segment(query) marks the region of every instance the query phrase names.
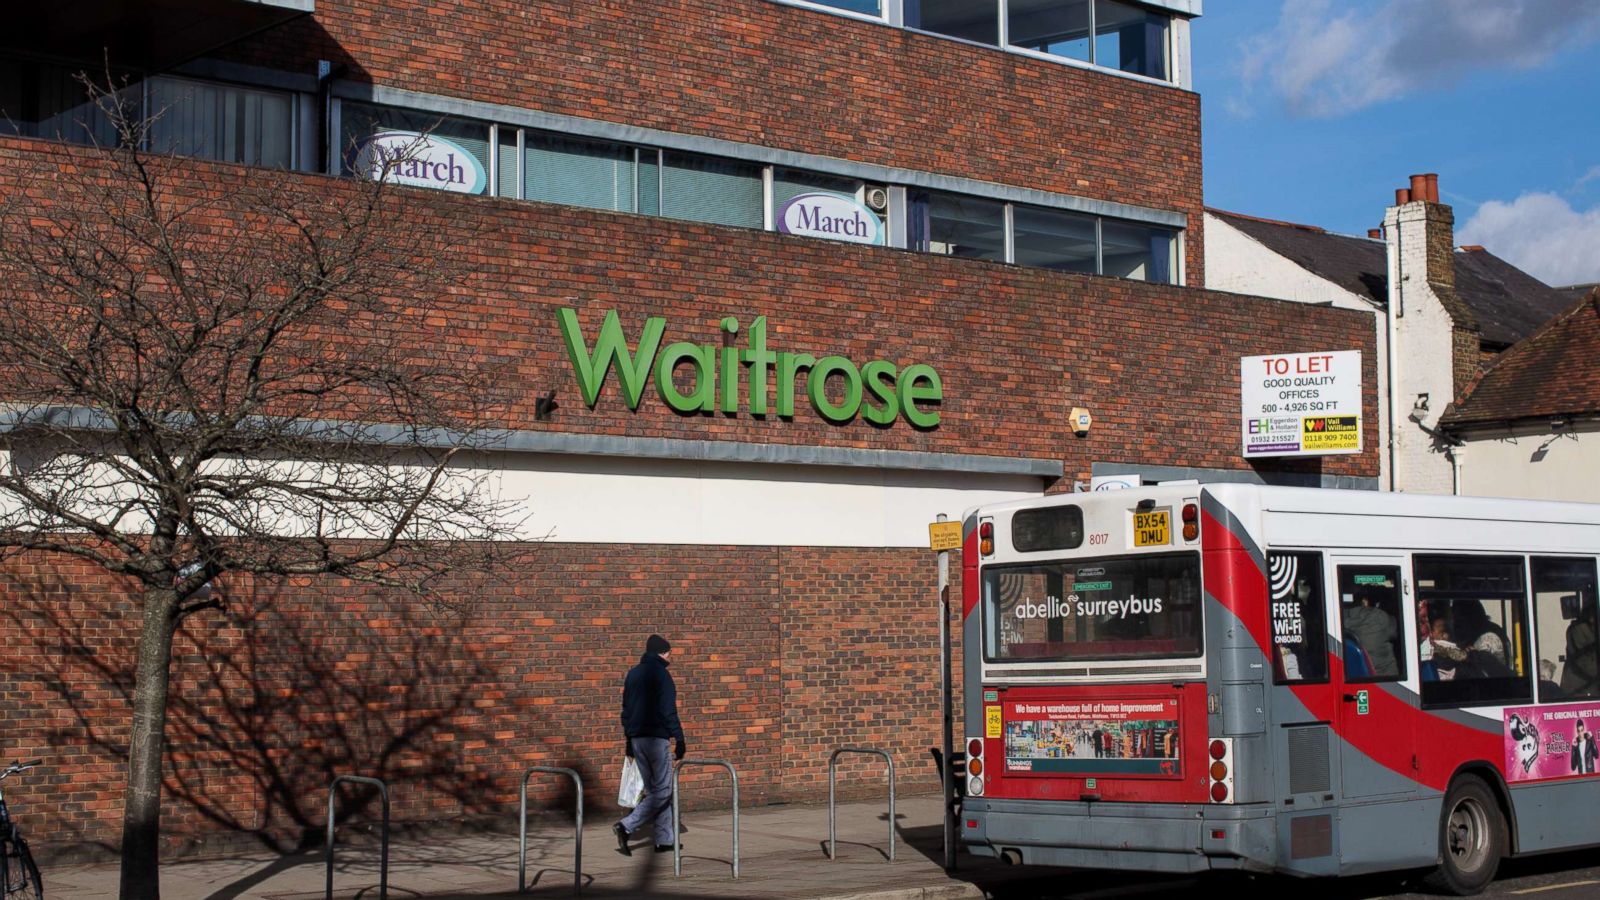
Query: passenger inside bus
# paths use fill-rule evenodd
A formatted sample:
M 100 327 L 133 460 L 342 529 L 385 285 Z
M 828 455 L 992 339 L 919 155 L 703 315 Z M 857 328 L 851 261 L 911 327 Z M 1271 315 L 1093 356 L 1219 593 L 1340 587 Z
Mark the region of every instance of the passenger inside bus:
M 1566 629 L 1566 645 L 1565 666 L 1561 675 L 1560 686 L 1565 694 L 1572 697 L 1593 697 L 1600 687 L 1600 657 L 1597 653 L 1596 598 L 1592 591 L 1581 600 L 1578 615 Z
M 1354 587 L 1352 602 L 1343 608 L 1343 626 L 1347 642 L 1352 639 L 1365 654 L 1365 660 L 1370 667 L 1370 677 L 1381 679 L 1393 678 L 1399 675 L 1398 657 L 1396 651 L 1396 644 L 1399 634 L 1395 616 L 1385 609 L 1398 607 L 1393 587 L 1375 584 L 1359 584 Z M 1347 675 L 1356 675 L 1350 670 L 1350 661 L 1347 655 Z

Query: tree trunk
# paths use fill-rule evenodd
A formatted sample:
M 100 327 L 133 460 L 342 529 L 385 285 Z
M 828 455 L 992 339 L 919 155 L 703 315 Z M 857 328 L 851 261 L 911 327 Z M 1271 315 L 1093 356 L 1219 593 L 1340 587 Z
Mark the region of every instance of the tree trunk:
M 176 594 L 172 589 L 146 589 L 143 594 L 144 608 L 143 624 L 138 649 L 122 841 L 120 900 L 158 900 L 160 894 L 159 875 L 159 850 L 162 778 L 164 755 L 164 735 L 172 641 L 175 625 Z

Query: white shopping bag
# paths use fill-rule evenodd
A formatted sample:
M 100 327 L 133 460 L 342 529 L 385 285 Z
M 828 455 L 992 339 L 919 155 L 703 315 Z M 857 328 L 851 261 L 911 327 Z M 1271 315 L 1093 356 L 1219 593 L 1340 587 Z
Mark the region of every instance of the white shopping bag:
M 635 759 L 631 757 L 625 757 L 618 794 L 618 805 L 624 807 L 636 807 L 643 797 L 645 787 L 643 779 Z

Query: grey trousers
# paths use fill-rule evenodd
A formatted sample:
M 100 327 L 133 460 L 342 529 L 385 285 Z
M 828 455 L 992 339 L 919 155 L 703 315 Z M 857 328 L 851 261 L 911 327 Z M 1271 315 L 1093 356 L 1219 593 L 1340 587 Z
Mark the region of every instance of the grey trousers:
M 675 836 L 672 832 L 671 802 L 672 766 L 671 741 L 665 738 L 633 737 L 631 743 L 645 787 L 644 795 L 638 806 L 621 821 L 630 834 L 654 820 L 654 843 L 658 845 L 675 844 Z

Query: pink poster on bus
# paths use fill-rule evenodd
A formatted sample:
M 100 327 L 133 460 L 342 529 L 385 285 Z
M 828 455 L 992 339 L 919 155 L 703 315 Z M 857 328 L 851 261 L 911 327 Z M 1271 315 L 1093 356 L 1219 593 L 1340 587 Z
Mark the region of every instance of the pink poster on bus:
M 1507 708 L 1504 713 L 1505 771 L 1508 780 L 1515 782 L 1596 774 L 1600 756 L 1600 740 L 1595 733 L 1600 727 L 1600 702 L 1548 707 L 1525 707 Z

